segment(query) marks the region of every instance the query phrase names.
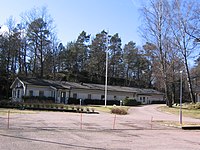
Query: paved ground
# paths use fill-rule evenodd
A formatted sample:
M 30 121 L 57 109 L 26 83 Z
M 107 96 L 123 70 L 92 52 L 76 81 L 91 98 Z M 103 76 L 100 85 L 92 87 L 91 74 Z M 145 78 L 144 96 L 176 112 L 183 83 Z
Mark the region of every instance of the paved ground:
M 187 131 L 172 127 L 166 126 L 161 122 L 165 121 L 178 121 L 179 117 L 175 115 L 160 112 L 155 109 L 159 106 L 157 105 L 147 105 L 147 106 L 132 108 L 129 111 L 129 115 L 121 116 L 117 115 L 114 123 L 115 115 L 107 113 L 100 112 L 100 114 L 83 114 L 73 113 L 51 112 L 41 112 L 30 114 L 11 114 L 10 124 L 10 128 L 7 130 L 7 121 L 6 116 L 0 116 L 0 150 L 23 150 L 27 149 L 32 150 L 38 149 L 43 150 L 58 150 L 70 149 L 74 150 L 79 149 L 86 149 L 93 150 L 91 149 L 126 150 L 142 150 L 146 149 L 151 150 L 164 150 L 179 149 L 186 150 L 191 149 L 195 150 L 200 149 L 200 131 L 196 130 L 191 131 Z M 183 118 L 184 121 L 191 122 L 196 122 L 200 123 L 200 119 Z M 82 124 L 80 123 L 82 118 Z

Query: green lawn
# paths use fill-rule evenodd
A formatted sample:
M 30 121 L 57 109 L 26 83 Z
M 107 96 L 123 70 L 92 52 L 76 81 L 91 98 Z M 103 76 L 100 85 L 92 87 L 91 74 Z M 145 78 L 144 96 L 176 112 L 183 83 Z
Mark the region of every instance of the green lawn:
M 183 106 L 182 111 L 183 116 L 190 117 L 198 119 L 200 119 L 200 109 L 189 109 L 185 106 Z M 166 106 L 163 106 L 159 107 L 159 110 L 166 112 L 169 112 L 170 113 L 179 115 L 180 109 L 180 107 L 176 106 L 178 107 L 174 107 L 170 108 Z
M 0 116 L 3 116 L 8 114 L 8 112 L 9 110 L 11 114 L 32 114 L 37 112 L 33 111 L 23 110 L 14 109 L 10 109 L 0 108 Z

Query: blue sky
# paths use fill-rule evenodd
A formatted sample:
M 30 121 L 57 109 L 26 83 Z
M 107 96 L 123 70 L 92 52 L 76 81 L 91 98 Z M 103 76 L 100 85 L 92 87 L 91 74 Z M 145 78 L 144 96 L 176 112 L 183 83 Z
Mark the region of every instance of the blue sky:
M 9 0 L 0 0 L 1 5 L 0 14 L 0 25 L 5 24 L 7 19 L 12 16 L 16 19 L 16 23 L 20 22 L 20 17 L 21 13 L 28 11 L 35 7 L 40 7 L 47 6 L 48 12 L 54 20 L 54 24 L 56 25 L 56 29 L 59 40 L 65 45 L 70 41 L 74 41 L 83 30 L 92 35 L 93 36 L 98 33 L 102 31 L 103 29 L 108 30 L 111 35 L 118 33 L 122 40 L 123 45 L 131 41 L 137 42 L 135 43 L 141 46 L 142 40 L 138 32 L 138 27 L 140 24 L 140 15 L 138 10 L 140 5 L 140 0 L 15 0 L 17 1 Z

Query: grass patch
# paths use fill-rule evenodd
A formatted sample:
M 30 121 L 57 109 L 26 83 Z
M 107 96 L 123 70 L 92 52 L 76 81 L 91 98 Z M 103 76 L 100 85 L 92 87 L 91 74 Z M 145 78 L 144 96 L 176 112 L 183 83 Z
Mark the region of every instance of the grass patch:
M 161 121 L 157 120 L 159 121 L 154 121 L 152 122 L 156 122 L 162 125 L 173 127 L 189 126 L 191 126 L 195 127 L 196 126 L 200 126 L 200 123 L 188 122 L 183 122 L 183 123 L 181 126 L 180 123 L 177 121 Z
M 33 114 L 37 112 L 33 111 L 22 110 L 14 109 L 10 109 L 0 108 L 0 115 L 3 116 L 8 114 L 8 112 L 9 110 L 11 114 Z
M 106 106 L 106 107 L 102 105 L 103 106 L 100 105 L 96 105 L 98 106 L 90 106 L 90 108 L 92 108 L 97 111 L 106 112 L 110 112 L 110 111 L 113 106 Z
M 182 108 L 182 112 L 183 116 L 188 117 L 197 118 L 195 119 L 200 119 L 200 110 L 198 109 L 188 109 L 187 106 L 185 106 Z M 178 106 L 174 107 L 174 106 L 171 108 L 170 108 L 166 106 L 162 106 L 158 108 L 160 111 L 167 112 L 174 114 L 179 115 L 180 107 Z
M 123 106 L 106 106 L 106 107 L 102 105 L 97 105 L 99 106 L 90 106 L 90 108 L 92 108 L 98 111 L 110 113 L 112 113 L 113 108 L 119 108 L 125 110 L 127 112 L 129 111 L 127 110 L 131 107 Z

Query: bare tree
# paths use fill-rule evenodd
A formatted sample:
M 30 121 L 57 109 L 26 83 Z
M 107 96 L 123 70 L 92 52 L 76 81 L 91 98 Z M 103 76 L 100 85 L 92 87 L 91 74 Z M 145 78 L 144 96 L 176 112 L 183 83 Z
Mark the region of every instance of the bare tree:
M 187 81 L 190 95 L 190 98 L 192 102 L 195 102 L 195 97 L 193 91 L 191 79 L 190 75 L 190 71 L 188 61 L 191 54 L 195 52 L 196 44 L 194 44 L 194 36 L 192 36 L 196 31 L 196 30 L 198 27 L 196 23 L 196 18 L 194 17 L 196 12 L 195 12 L 200 5 L 199 4 L 197 1 L 191 1 L 193 0 L 188 1 L 184 0 L 174 0 L 172 3 L 172 9 L 170 18 L 169 18 L 171 22 L 171 30 L 174 38 L 174 42 L 173 43 L 177 50 L 181 55 L 181 59 L 183 60 L 184 64 L 185 72 L 187 77 Z
M 168 71 L 167 62 L 167 54 L 169 53 L 168 49 L 166 42 L 168 42 L 169 32 L 169 26 L 167 18 L 168 18 L 170 9 L 169 8 L 169 4 L 167 0 L 151 0 L 149 4 L 148 5 L 143 7 L 142 9 L 143 19 L 144 17 L 143 23 L 144 23 L 141 29 L 142 34 L 144 38 L 148 43 L 152 43 L 153 46 L 154 44 L 154 51 L 156 63 L 157 64 L 156 66 L 159 72 L 161 73 L 159 78 L 161 79 L 165 93 L 165 97 L 169 106 L 173 105 L 172 104 L 172 103 L 168 96 L 169 94 L 168 82 L 168 78 L 167 74 L 169 70 Z
M 44 63 L 46 56 L 45 58 L 45 54 L 49 53 L 49 49 L 51 42 L 51 38 L 50 36 L 53 31 L 54 28 L 53 23 L 53 19 L 48 15 L 47 10 L 44 6 L 42 9 L 34 9 L 24 15 L 23 16 L 24 21 L 25 20 L 28 25 L 27 32 L 28 41 L 28 46 L 30 53 L 30 68 L 35 76 L 38 76 L 43 77 L 44 73 Z

